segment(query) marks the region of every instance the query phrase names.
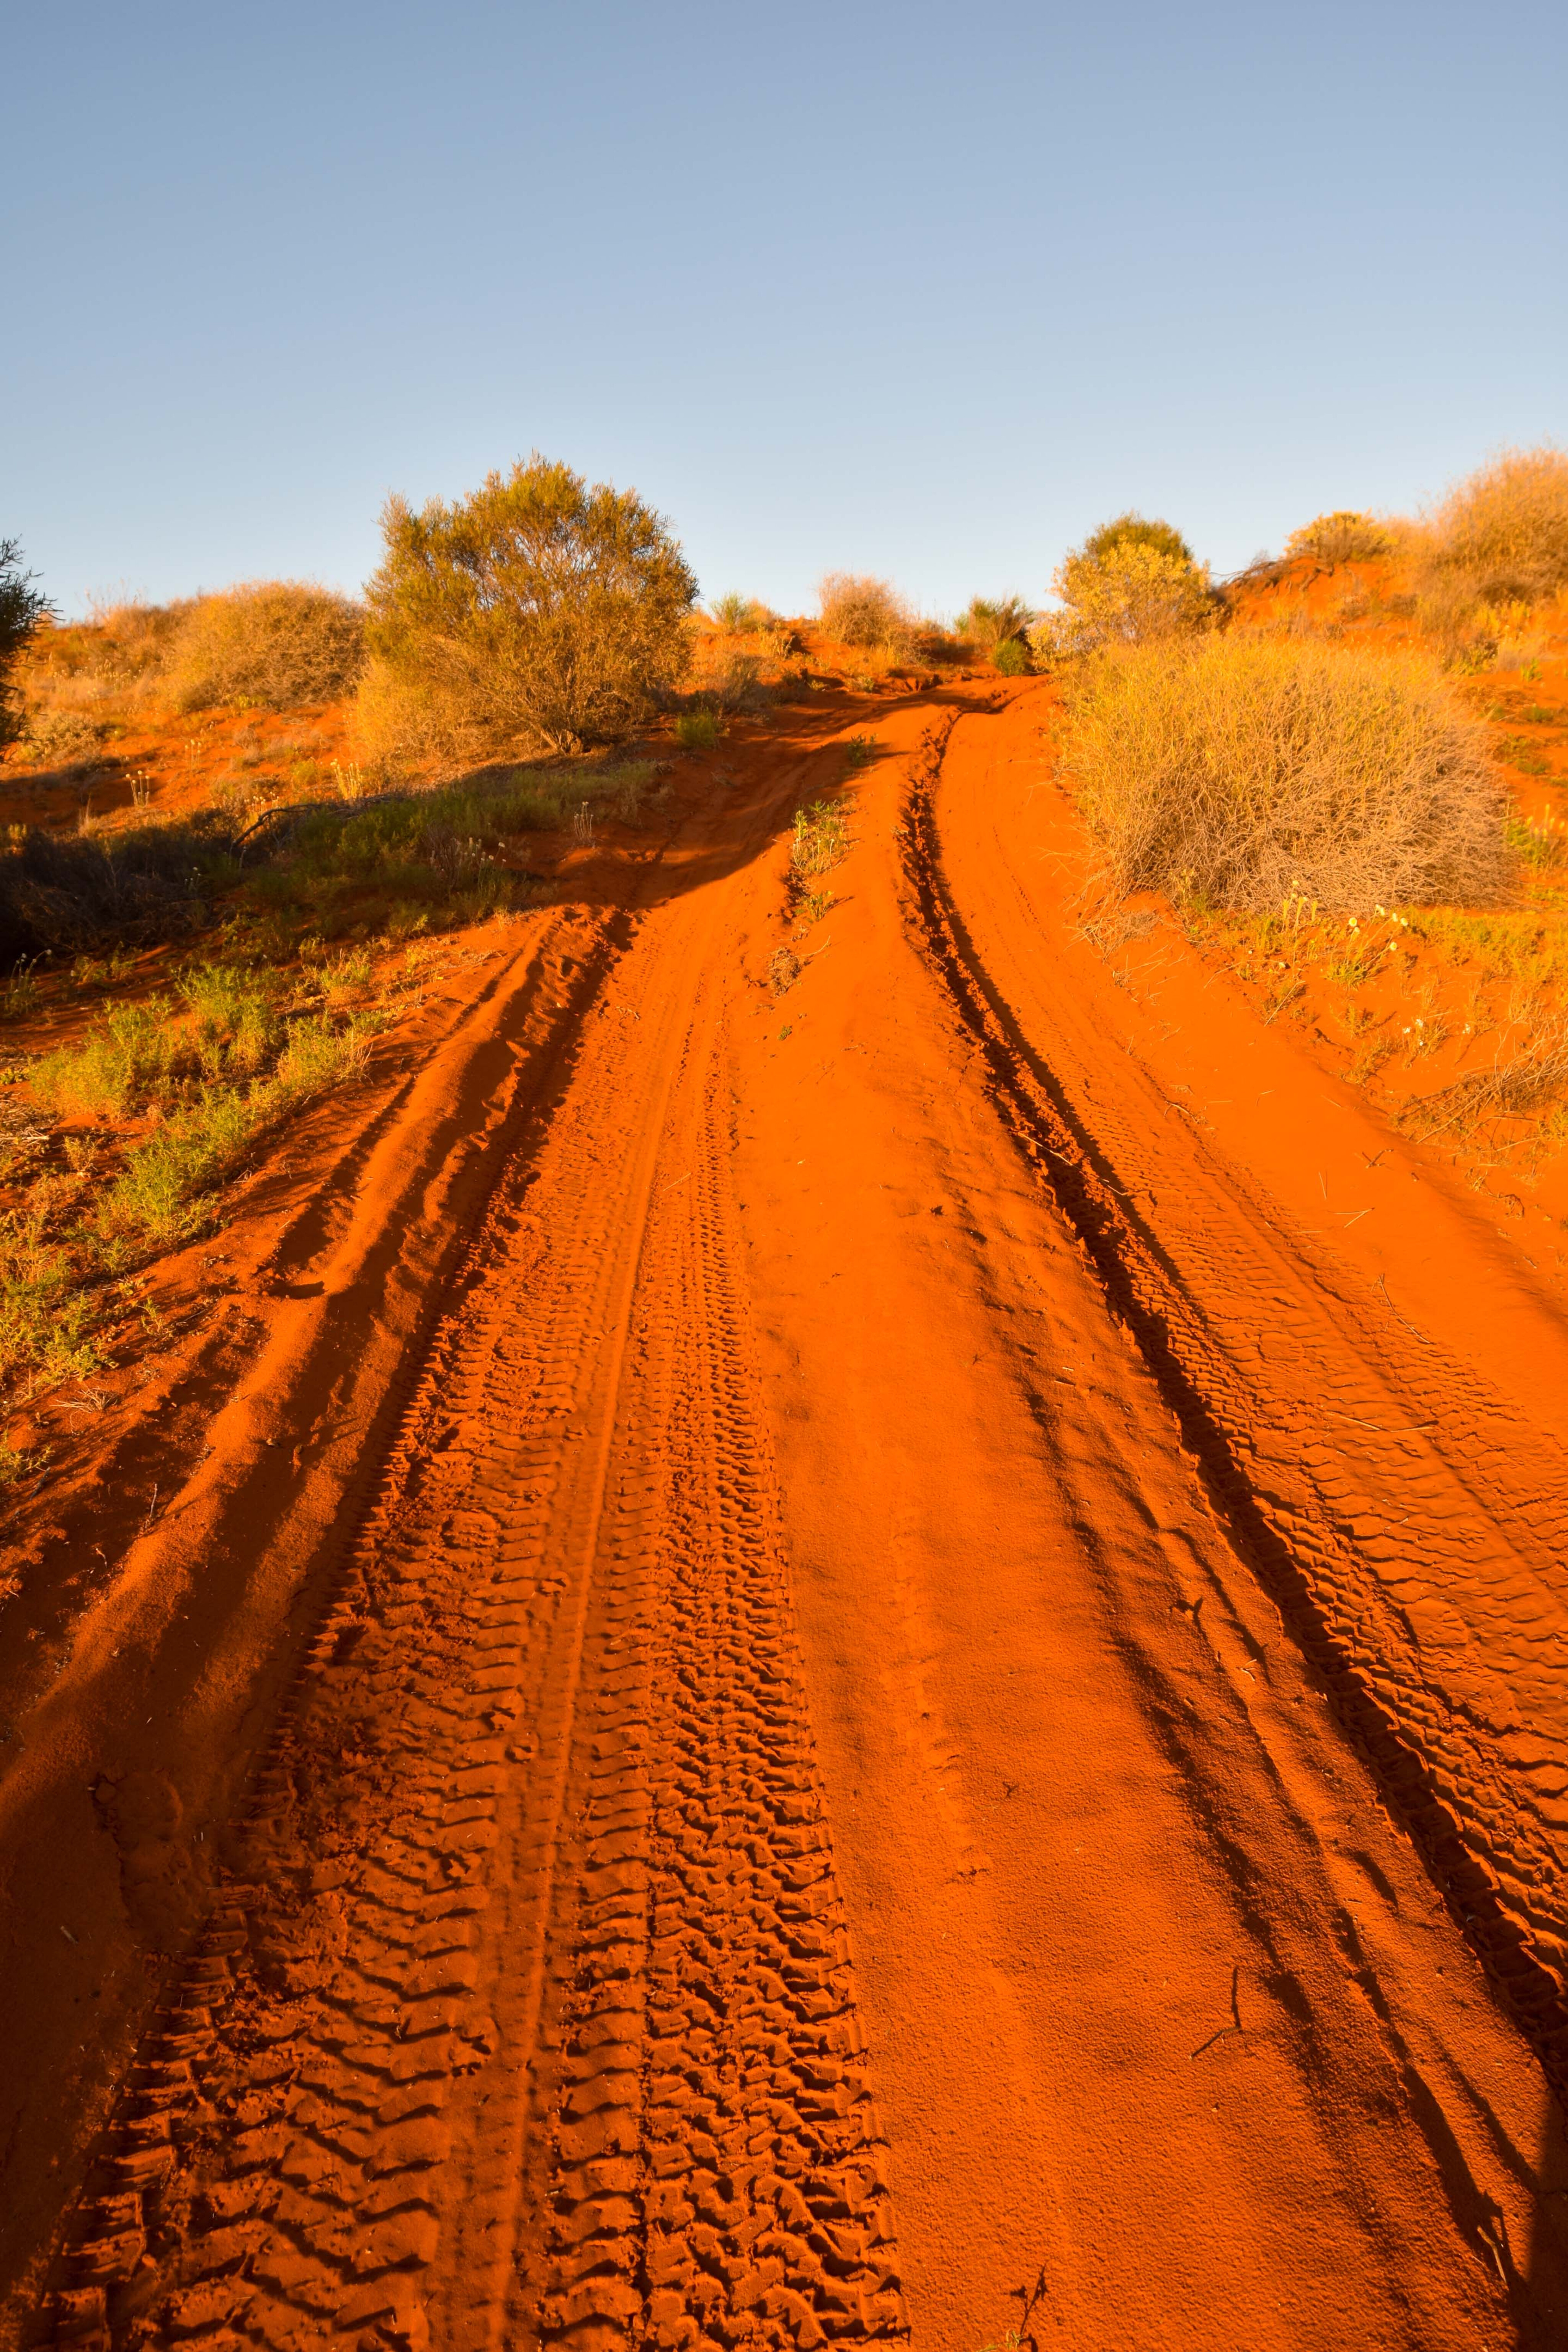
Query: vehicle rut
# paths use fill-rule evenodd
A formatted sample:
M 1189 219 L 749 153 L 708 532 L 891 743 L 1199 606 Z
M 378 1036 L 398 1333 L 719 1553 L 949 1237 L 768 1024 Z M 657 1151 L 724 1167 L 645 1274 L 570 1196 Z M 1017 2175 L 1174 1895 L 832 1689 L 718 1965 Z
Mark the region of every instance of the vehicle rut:
M 946 872 L 935 800 L 954 720 L 930 730 L 907 789 L 901 839 L 910 930 L 981 1062 L 985 1085 L 1016 1145 L 1057 1203 L 1163 1391 L 1222 1526 L 1275 1601 L 1422 1853 L 1436 1886 L 1536 2051 L 1560 2104 L 1568 2109 L 1568 1920 L 1564 1915 L 1553 1628 L 1564 1618 L 1558 1538 L 1568 1495 L 1563 1460 L 1497 1398 L 1367 1301 L 1349 1302 L 1368 1328 L 1352 1349 L 1334 1319 L 1336 1280 L 1300 1234 L 1271 1237 L 1220 1185 L 1201 1199 L 1174 1147 L 1163 1151 L 1100 1053 L 1091 1085 L 1068 1055 L 1074 1085 L 1053 1065 L 1050 1034 L 1026 1035 L 976 950 Z M 1495 1617 L 1496 1655 L 1458 1642 L 1450 1654 L 1416 1637 L 1407 1609 L 1447 1572 Z M 1142 1216 L 1139 1199 L 1158 1199 L 1158 1226 Z
M 642 920 L 586 1016 L 574 1079 L 547 1131 L 509 1165 L 440 1323 L 367 1517 L 228 1855 L 221 1899 L 132 2078 L 62 2264 L 47 2330 L 59 2343 L 416 2346 L 858 2343 L 904 2334 L 878 2124 L 865 2084 L 848 1953 L 813 1757 L 728 1188 L 729 1117 L 713 890 L 679 898 Z

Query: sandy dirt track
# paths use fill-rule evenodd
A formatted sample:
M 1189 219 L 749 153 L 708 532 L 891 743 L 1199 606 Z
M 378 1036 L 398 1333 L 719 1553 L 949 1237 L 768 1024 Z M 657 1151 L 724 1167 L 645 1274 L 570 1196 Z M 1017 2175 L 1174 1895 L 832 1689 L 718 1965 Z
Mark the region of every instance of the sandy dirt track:
M 439 1311 L 406 1337 L 407 1402 L 377 1445 L 343 1559 L 229 1831 L 206 1924 L 126 2074 L 90 2182 L 17 2340 L 110 2346 L 694 2347 L 890 2340 L 973 2352 L 1007 2331 L 1075 2349 L 1555 2347 L 1568 2324 L 1563 1874 L 1563 1331 L 1421 1160 L 1361 1127 L 1281 1039 L 1212 997 L 1168 928 L 1107 958 L 1075 929 L 1068 817 L 1044 773 L 1038 688 L 879 711 L 881 757 L 851 784 L 853 846 L 783 995 L 764 977 L 786 933 L 784 831 L 796 804 L 844 782 L 843 761 L 805 733 L 752 753 L 574 961 L 547 1088 L 522 1103 Z

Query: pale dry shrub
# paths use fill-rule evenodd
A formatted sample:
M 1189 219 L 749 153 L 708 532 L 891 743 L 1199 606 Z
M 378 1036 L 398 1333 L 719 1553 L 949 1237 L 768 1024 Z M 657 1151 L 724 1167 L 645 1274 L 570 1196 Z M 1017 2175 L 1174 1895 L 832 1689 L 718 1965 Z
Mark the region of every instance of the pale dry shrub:
M 103 742 L 103 727 L 82 709 L 47 706 L 30 713 L 22 746 L 25 756 L 37 766 L 61 769 L 83 766 L 97 762 Z
M 1355 510 L 1336 510 L 1317 517 L 1290 534 L 1285 545 L 1285 559 L 1309 558 L 1331 569 L 1342 564 L 1386 557 L 1393 553 L 1394 542 L 1388 529 L 1371 515 Z
M 875 576 L 830 572 L 819 583 L 819 627 L 828 640 L 854 648 L 900 656 L 910 646 L 916 631 L 915 618 L 907 602 L 890 583 Z
M 1423 521 L 1422 585 L 1429 594 L 1458 596 L 1494 606 L 1539 603 L 1568 585 L 1568 453 L 1549 445 L 1528 450 L 1508 449 L 1457 486 Z
M 239 703 L 281 709 L 337 699 L 353 689 L 363 666 L 364 617 L 361 607 L 349 599 L 319 586 L 298 582 L 254 582 L 198 598 L 184 610 L 162 671 L 163 688 L 176 706 L 188 710 Z
M 1334 910 L 1443 901 L 1479 904 L 1497 898 L 1509 878 L 1502 787 L 1489 758 L 1486 730 L 1424 657 L 1274 635 L 1230 634 L 1155 643 L 1090 662 L 1068 689 L 1065 770 L 1104 856 L 1107 879 L 1122 891 L 1151 889 L 1215 907 L 1267 913 L 1294 896 Z
M 40 716 L 89 712 L 105 704 L 125 705 L 156 698 L 161 692 L 163 669 L 187 608 L 187 604 L 95 604 L 89 622 L 57 625 L 45 621 L 29 650 L 26 661 L 25 695 L 29 714 L 28 731 L 37 734 Z
M 1045 658 L 1077 659 L 1111 646 L 1138 645 L 1208 627 L 1216 615 L 1217 604 L 1206 565 L 1198 563 L 1186 543 L 1170 524 L 1129 513 L 1103 525 L 1058 567 L 1051 584 L 1064 610 L 1044 616 L 1033 635 L 1034 649 Z
M 541 746 L 562 753 L 618 740 L 639 725 L 684 676 L 690 660 L 689 621 L 697 584 L 666 522 L 634 493 L 587 483 L 567 467 L 535 457 L 458 502 L 434 501 L 417 512 L 395 498 L 384 511 L 384 558 L 368 590 L 370 658 L 355 716 L 362 741 L 378 755 L 472 764 L 518 748 Z

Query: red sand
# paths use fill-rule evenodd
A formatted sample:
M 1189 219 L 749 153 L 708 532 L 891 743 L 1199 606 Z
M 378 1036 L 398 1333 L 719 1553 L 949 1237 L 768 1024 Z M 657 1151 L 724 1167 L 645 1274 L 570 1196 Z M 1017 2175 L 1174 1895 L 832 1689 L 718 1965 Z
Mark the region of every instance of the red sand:
M 221 1365 L 166 1401 L 168 1496 L 145 1527 L 83 1485 L 58 1506 L 70 1545 L 114 1562 L 53 1624 L 3 1780 L 6 2343 L 664 2347 L 895 2340 L 971 2352 L 1016 2328 L 1038 2347 L 1555 2347 L 1568 2307 L 1564 1840 L 1563 1315 L 1555 1292 L 1463 1190 L 1161 925 L 1123 959 L 1098 956 L 1068 919 L 1077 836 L 1040 749 L 1045 688 L 991 682 L 891 701 L 825 696 L 686 768 L 672 838 L 657 857 L 582 867 L 580 903 L 531 917 L 506 956 L 473 967 L 441 1041 L 311 1164 L 247 1264 Z M 826 915 L 800 935 L 784 888 L 793 810 L 842 792 L 853 837 Z M 841 741 L 870 729 L 882 756 L 851 777 Z

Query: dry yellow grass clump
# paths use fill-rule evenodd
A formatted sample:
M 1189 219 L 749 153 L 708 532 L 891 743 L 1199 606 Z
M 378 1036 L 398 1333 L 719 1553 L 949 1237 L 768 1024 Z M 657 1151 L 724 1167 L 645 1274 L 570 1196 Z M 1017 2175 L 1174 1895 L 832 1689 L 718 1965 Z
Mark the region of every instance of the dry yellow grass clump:
M 1289 898 L 1340 910 L 1438 901 L 1483 903 L 1499 896 L 1508 872 L 1503 796 L 1482 723 L 1459 703 L 1436 667 L 1421 656 L 1236 632 L 1152 643 L 1089 663 L 1068 688 L 1065 768 L 1104 855 L 1108 879 L 1122 890 L 1152 889 L 1216 908 L 1274 912 Z
M 857 649 L 882 652 L 897 659 L 908 652 L 916 634 L 916 621 L 907 602 L 889 582 L 870 575 L 829 572 L 819 583 L 819 625 L 825 636 L 836 643 Z
M 326 589 L 299 582 L 252 582 L 195 599 L 182 615 L 162 667 L 161 684 L 171 700 L 184 710 L 242 703 L 281 710 L 334 700 L 352 689 L 363 662 L 363 614 L 359 605 Z

